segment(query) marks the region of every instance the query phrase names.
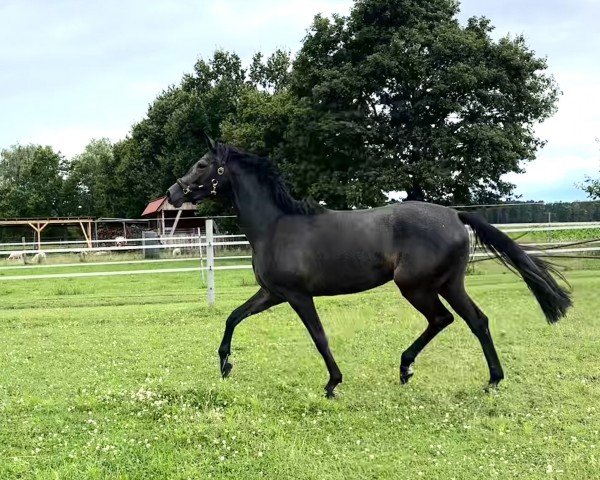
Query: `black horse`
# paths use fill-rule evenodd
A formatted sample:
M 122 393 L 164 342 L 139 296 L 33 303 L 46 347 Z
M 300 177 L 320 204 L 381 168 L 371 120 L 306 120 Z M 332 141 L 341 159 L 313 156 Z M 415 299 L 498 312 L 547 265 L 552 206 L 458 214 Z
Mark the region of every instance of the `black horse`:
M 169 188 L 167 195 L 171 204 L 178 207 L 186 200 L 196 204 L 209 197 L 224 197 L 231 200 L 253 251 L 253 268 L 260 290 L 228 317 L 219 351 L 221 375 L 226 378 L 232 367 L 228 360 L 234 328 L 245 318 L 287 301 L 298 315 L 309 332 L 329 371 L 329 380 L 325 388 L 327 396 L 333 396 L 335 387 L 342 381 L 342 375 L 329 348 L 327 338 L 315 308 L 313 297 L 361 292 L 393 280 L 403 295 L 428 321 L 427 329 L 401 355 L 400 380 L 405 384 L 412 375 L 412 365 L 420 351 L 441 331 L 453 322 L 453 316 L 440 300 L 441 295 L 464 320 L 481 344 L 490 372 L 490 386 L 495 387 L 504 377 L 488 326 L 488 319 L 465 292 L 464 281 L 469 255 L 469 239 L 466 224 L 473 229 L 479 242 L 504 263 L 519 273 L 538 301 L 548 321 L 553 323 L 563 316 L 571 303 L 569 294 L 559 286 L 550 273 L 551 268 L 542 260 L 529 256 L 511 239 L 475 214 L 460 212 L 439 205 L 417 202 L 406 202 L 367 210 L 335 211 L 292 198 L 271 161 L 216 142 L 207 137 L 209 151 Z

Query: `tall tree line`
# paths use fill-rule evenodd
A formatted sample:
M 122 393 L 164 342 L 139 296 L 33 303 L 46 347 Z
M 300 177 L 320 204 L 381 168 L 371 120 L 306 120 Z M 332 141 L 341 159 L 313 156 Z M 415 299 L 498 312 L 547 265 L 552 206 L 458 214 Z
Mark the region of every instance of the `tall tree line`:
M 547 72 L 546 60 L 535 55 L 520 35 L 492 40 L 493 27 L 488 19 L 474 16 L 463 26 L 457 19 L 459 4 L 453 0 L 356 0 L 349 16 L 315 17 L 297 54 L 279 50 L 270 55 L 256 54 L 249 65 L 244 65 L 237 53 L 217 50 L 211 58 L 197 61 L 192 72 L 160 93 L 151 104 L 145 118 L 133 126 L 127 138 L 114 144 L 104 139 L 92 140 L 83 153 L 67 161 L 46 147 L 28 146 L 3 150 L 0 160 L 1 217 L 49 214 L 138 217 L 148 201 L 160 195 L 204 153 L 201 131 L 276 161 L 297 196 L 311 197 L 333 208 L 362 208 L 384 204 L 390 191 L 406 192 L 408 198 L 445 203 L 487 203 L 510 199 L 514 186 L 502 180 L 502 174 L 519 171 L 545 143 L 534 134 L 534 126 L 554 113 L 560 89 Z M 41 170 L 27 166 L 40 161 L 47 162 L 41 183 L 53 186 L 51 199 L 36 191 L 36 180 L 22 181 L 28 173 L 41 178 Z M 203 206 L 215 213 L 219 206 Z

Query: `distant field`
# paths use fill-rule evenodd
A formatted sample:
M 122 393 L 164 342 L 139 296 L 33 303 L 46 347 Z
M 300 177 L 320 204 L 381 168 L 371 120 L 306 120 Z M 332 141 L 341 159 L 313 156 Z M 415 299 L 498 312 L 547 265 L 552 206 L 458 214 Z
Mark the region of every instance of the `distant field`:
M 83 479 L 292 478 L 296 479 L 533 478 L 597 478 L 600 465 L 600 268 L 594 261 L 570 261 L 566 273 L 573 286 L 576 306 L 565 321 L 549 327 L 522 282 L 493 263 L 483 262 L 468 279 L 469 291 L 491 319 L 491 327 L 507 378 L 497 393 L 483 393 L 488 371 L 479 344 L 460 319 L 441 334 L 419 357 L 411 384 L 398 385 L 399 354 L 422 332 L 426 322 L 402 299 L 392 284 L 358 295 L 318 299 L 318 307 L 345 380 L 335 401 L 326 400 L 321 393 L 327 378 L 325 367 L 301 324 L 288 306 L 279 306 L 246 321 L 237 330 L 233 346 L 234 371 L 225 382 L 219 378 L 216 353 L 227 314 L 256 290 L 251 271 L 217 272 L 217 307 L 207 308 L 200 273 L 15 281 L 0 281 L 0 478 Z M 83 266 L 52 271 L 131 267 L 135 266 Z M 0 275 L 16 274 L 11 268 Z
M 585 240 L 600 239 L 600 228 L 583 228 L 581 229 L 553 230 L 524 232 L 520 233 L 512 233 L 509 235 L 520 243 L 543 242 L 575 242 Z

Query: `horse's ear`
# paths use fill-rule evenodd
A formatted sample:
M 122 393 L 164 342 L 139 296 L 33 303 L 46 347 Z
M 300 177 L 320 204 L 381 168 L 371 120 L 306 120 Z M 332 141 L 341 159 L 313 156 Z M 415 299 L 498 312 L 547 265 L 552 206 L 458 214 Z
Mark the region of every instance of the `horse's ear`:
M 205 141 L 208 149 L 213 152 L 217 151 L 216 150 L 216 142 L 205 132 L 203 130 L 201 134 Z

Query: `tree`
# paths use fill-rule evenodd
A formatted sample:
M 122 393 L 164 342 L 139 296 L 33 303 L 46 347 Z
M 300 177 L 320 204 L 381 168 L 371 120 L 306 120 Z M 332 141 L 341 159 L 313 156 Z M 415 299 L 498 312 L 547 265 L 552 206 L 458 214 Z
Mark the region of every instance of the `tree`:
M 280 156 L 280 150 L 285 138 L 290 120 L 295 114 L 296 102 L 289 92 L 288 86 L 291 64 L 289 53 L 278 49 L 264 61 L 262 54 L 258 53 L 254 56 L 245 86 L 238 91 L 239 96 L 235 112 L 230 113 L 221 124 L 222 138 L 232 144 L 260 155 L 268 155 L 277 160 Z
M 70 215 L 99 216 L 110 216 L 115 215 L 115 201 L 118 194 L 115 190 L 115 182 L 114 175 L 116 164 L 113 152 L 113 146 L 108 138 L 94 139 L 85 147 L 84 152 L 73 157 L 68 165 L 68 176 L 65 180 L 63 197 L 65 201 L 63 211 Z
M 116 166 L 114 178 L 120 192 L 116 209 L 120 216 L 138 217 L 148 201 L 160 195 L 197 160 L 205 153 L 205 144 L 199 133 L 205 131 L 215 137 L 219 137 L 223 120 L 236 111 L 241 90 L 246 86 L 246 74 L 237 55 L 218 50 L 209 62 L 201 60 L 196 63 L 193 74 L 185 75 L 179 86 L 173 86 L 162 92 L 149 108 L 147 117 L 133 127 L 130 136 L 113 147 Z
M 369 206 L 384 203 L 384 191 L 406 191 L 411 199 L 425 199 L 445 203 L 498 199 L 510 195 L 513 186 L 501 180 L 502 174 L 521 171 L 521 161 L 531 160 L 544 142 L 535 136 L 533 126 L 553 114 L 559 91 L 553 79 L 545 73 L 547 61 L 536 57 L 520 35 L 492 41 L 490 20 L 472 17 L 464 27 L 457 21 L 458 3 L 452 0 L 357 0 L 349 16 L 316 17 L 293 66 L 289 88 L 299 104 L 286 135 L 285 169 L 293 174 L 296 189 L 336 207 Z
M 260 54 L 255 55 L 249 69 L 243 68 L 240 58 L 235 54 L 218 50 L 209 61 L 200 60 L 195 64 L 193 73 L 185 75 L 179 85 L 170 87 L 159 95 L 149 108 L 147 117 L 133 127 L 129 137 L 113 146 L 114 167 L 110 185 L 117 186 L 114 208 L 115 214 L 126 216 L 138 216 L 149 200 L 163 194 L 169 186 L 205 153 L 205 143 L 199 132 L 203 131 L 257 153 L 268 154 L 275 152 L 286 130 L 290 100 L 285 88 L 289 74 L 290 61 L 288 52 L 277 51 L 266 59 Z M 221 207 L 211 206 L 211 212 L 231 213 Z
M 249 71 L 249 84 L 255 88 L 259 88 L 272 93 L 277 93 L 281 92 L 288 86 L 291 70 L 291 63 L 290 52 L 278 49 L 264 61 L 263 54 L 259 52 L 254 55 Z
M 600 199 L 600 179 L 593 179 L 589 177 L 585 180 L 585 185 L 583 185 L 583 188 L 591 199 Z
M 0 151 L 0 217 L 43 217 L 60 215 L 62 199 L 61 194 L 63 185 L 64 169 L 64 158 L 59 154 L 53 151 L 50 146 L 31 145 L 22 146 L 19 145 Z
M 595 199 L 600 199 L 600 178 L 594 179 L 590 177 L 586 177 L 583 183 L 578 186 L 587 193 L 590 198 Z M 596 143 L 600 144 L 600 139 L 596 139 Z

